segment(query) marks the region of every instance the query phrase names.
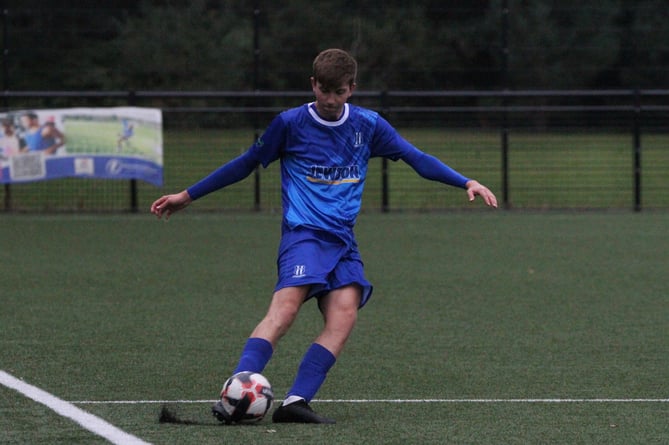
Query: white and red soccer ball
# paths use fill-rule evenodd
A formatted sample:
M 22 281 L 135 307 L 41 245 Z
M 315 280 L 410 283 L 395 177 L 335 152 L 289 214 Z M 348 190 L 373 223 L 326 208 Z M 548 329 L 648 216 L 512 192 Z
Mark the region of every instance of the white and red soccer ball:
M 228 414 L 238 422 L 255 422 L 261 420 L 270 409 L 274 399 L 273 391 L 270 383 L 262 374 L 245 371 L 236 374 L 229 378 L 224 384 L 221 393 L 221 400 L 223 407 Z

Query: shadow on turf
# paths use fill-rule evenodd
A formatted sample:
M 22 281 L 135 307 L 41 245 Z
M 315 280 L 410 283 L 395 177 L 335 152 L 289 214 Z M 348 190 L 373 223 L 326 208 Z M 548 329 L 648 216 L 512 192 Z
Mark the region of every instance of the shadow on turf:
M 225 425 L 227 424 L 214 420 L 209 422 L 205 421 L 188 419 L 184 419 L 179 416 L 177 407 L 164 404 L 161 408 L 158 421 L 162 424 L 172 424 L 196 426 L 218 426 Z M 257 426 L 261 423 L 233 423 L 227 426 L 237 425 L 250 426 Z
M 216 426 L 223 424 L 217 421 L 211 422 L 198 421 L 198 420 L 183 419 L 179 417 L 176 407 L 171 407 L 167 405 L 162 405 L 161 410 L 159 416 L 159 423 L 177 424 L 184 425 Z

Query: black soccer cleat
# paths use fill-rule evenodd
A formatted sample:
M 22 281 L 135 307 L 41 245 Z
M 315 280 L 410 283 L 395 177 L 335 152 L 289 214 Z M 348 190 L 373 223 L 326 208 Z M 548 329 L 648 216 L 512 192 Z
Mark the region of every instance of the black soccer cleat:
M 212 407 L 212 413 L 219 421 L 223 422 L 227 425 L 236 422 L 242 421 L 251 403 L 251 398 L 247 395 L 246 395 L 237 402 L 232 413 L 227 412 L 224 407 L 221 400 L 215 403 Z
M 287 405 L 280 405 L 274 412 L 272 417 L 273 423 L 302 423 L 325 424 L 335 424 L 336 420 L 318 415 L 313 411 L 306 401 L 301 400 Z
M 221 422 L 227 425 L 232 423 L 232 417 L 226 411 L 223 406 L 220 400 L 213 405 L 211 409 L 214 416 Z

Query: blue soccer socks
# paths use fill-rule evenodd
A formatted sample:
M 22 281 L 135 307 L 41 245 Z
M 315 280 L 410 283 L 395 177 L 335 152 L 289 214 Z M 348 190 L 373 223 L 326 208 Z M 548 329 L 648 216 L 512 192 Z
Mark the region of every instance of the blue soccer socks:
M 307 351 L 298 369 L 298 372 L 294 382 L 287 395 L 287 399 L 295 400 L 295 396 L 304 399 L 307 403 L 311 401 L 324 381 L 329 370 L 336 363 L 336 358 L 329 350 L 317 343 L 313 343 Z
M 307 403 L 311 401 L 325 380 L 328 372 L 336 362 L 336 358 L 329 350 L 317 343 L 313 343 L 305 354 L 299 366 L 295 380 L 287 395 L 285 404 L 302 399 L 304 399 Z M 244 371 L 261 373 L 273 355 L 273 346 L 265 339 L 252 337 L 248 339 L 243 350 L 238 364 L 233 374 Z
M 273 353 L 273 348 L 270 342 L 264 339 L 252 337 L 248 339 L 243 350 L 238 364 L 233 374 L 244 371 L 249 371 L 259 373 L 261 373 L 271 358 Z

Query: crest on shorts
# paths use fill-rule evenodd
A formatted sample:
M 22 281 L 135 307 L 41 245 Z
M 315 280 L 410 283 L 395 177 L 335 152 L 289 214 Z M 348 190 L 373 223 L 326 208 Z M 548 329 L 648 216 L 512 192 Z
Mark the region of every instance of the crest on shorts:
M 305 276 L 306 274 L 306 266 L 304 265 L 295 265 L 294 268 L 294 273 L 292 277 L 295 278 L 300 278 Z

